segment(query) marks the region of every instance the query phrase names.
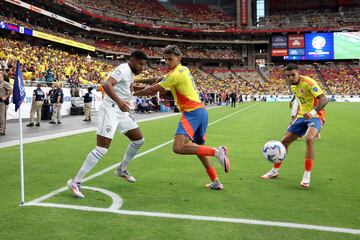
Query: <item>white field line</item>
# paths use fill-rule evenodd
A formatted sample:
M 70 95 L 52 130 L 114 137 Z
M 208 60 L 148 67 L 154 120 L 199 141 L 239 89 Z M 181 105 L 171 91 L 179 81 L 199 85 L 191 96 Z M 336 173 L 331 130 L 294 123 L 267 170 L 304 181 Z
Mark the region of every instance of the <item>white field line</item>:
M 98 192 L 100 192 L 108 196 L 112 199 L 112 204 L 109 208 L 109 209 L 114 210 L 120 209 L 123 204 L 123 201 L 121 197 L 117 194 L 113 192 L 109 191 L 105 189 L 93 187 L 87 186 L 82 186 L 83 189 L 86 189 Z
M 272 221 L 253 220 L 249 219 L 233 218 L 216 217 L 206 216 L 192 215 L 180 214 L 164 213 L 154 212 L 136 211 L 122 210 L 118 210 L 107 208 L 102 208 L 85 206 L 67 205 L 63 204 L 45 203 L 28 203 L 24 206 L 37 206 L 59 208 L 71 209 L 84 211 L 101 212 L 125 215 L 153 217 L 190 220 L 207 221 L 217 222 L 234 223 L 254 225 L 271 226 L 278 227 L 291 228 L 313 230 L 329 232 L 345 233 L 360 235 L 360 230 L 358 229 L 343 228 L 323 226 L 303 224 L 292 223 Z

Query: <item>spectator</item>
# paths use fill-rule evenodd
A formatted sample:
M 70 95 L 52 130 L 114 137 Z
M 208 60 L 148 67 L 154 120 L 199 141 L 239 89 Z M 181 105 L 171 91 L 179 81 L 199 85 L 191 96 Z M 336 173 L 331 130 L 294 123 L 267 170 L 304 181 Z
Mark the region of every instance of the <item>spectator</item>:
M 46 80 L 47 86 L 50 86 L 50 88 L 53 84 L 55 78 L 54 73 L 54 72 L 51 65 L 50 64 L 47 70 L 46 69 L 46 74 L 45 78 Z

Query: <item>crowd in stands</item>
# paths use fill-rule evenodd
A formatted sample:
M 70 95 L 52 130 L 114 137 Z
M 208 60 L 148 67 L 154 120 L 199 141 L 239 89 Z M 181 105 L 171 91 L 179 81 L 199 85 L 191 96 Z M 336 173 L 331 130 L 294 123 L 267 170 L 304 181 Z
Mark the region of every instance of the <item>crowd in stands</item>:
M 263 86 L 262 82 L 258 81 L 258 76 L 251 78 L 244 78 L 245 75 L 254 73 L 256 75 L 258 74 L 253 70 L 243 69 L 239 70 L 230 70 L 226 68 L 205 68 L 204 71 L 215 77 L 214 81 L 222 83 L 221 86 L 216 86 L 218 87 L 214 88 L 218 90 L 214 92 L 234 92 L 238 95 L 243 94 L 248 94 L 252 95 L 257 94 L 263 94 Z M 205 91 L 208 88 L 204 88 Z
M 277 66 L 275 67 L 270 67 L 269 69 L 269 73 L 268 82 L 265 83 L 266 89 L 268 89 L 269 93 L 269 94 L 273 94 L 274 92 L 280 94 L 287 94 L 291 93 L 289 87 L 285 84 L 285 78 L 283 68 L 284 70 L 284 66 Z M 299 65 L 299 73 L 302 75 L 310 77 L 316 80 L 321 88 L 327 93 L 328 93 L 327 88 L 322 82 L 318 75 L 314 65 L 305 64 L 303 65 Z
M 176 4 L 176 7 L 180 10 L 184 17 L 186 19 L 197 22 L 227 22 L 232 21 L 231 17 L 223 12 L 217 8 L 209 6 L 210 5 L 196 3 L 194 4 L 183 3 L 179 4 Z
M 297 11 L 281 11 L 273 14 L 269 16 L 259 18 L 258 27 L 263 28 L 271 28 L 294 27 L 339 27 L 348 25 L 352 25 L 356 24 L 360 22 L 360 17 L 359 12 L 360 8 L 349 8 L 341 7 L 338 11 L 334 11 L 329 9 L 316 9 Z
M 91 45 L 101 50 L 105 50 L 117 53 L 125 54 L 129 55 L 132 51 L 136 50 L 140 50 L 145 52 L 148 56 L 157 58 L 161 58 L 161 48 L 154 47 L 154 48 L 142 45 L 138 45 L 134 47 L 128 45 L 124 43 L 114 43 L 108 40 L 93 40 L 79 36 L 74 36 L 57 32 L 37 26 L 34 26 L 28 23 L 12 18 L 5 17 L 0 15 L 0 19 L 13 24 L 23 26 L 50 34 L 60 37 Z M 201 48 L 183 47 L 182 52 L 184 53 L 184 57 L 188 58 L 209 59 L 241 59 L 240 53 L 230 48 L 225 49 L 205 50 Z
M 210 49 L 206 49 L 189 47 L 185 47 L 181 49 L 184 55 L 184 57 L 188 58 L 209 59 L 241 59 L 240 53 L 230 48 L 226 49 L 214 49 L 216 50 Z
M 132 50 L 131 49 L 131 48 L 126 45 L 122 45 L 113 43 L 109 41 L 97 41 L 96 40 L 95 45 L 97 48 L 111 51 L 121 53 L 130 54 Z
M 71 54 L 67 52 L 47 47 L 33 45 L 26 42 L 0 38 L 0 59 L 3 68 L 14 70 L 15 64 L 18 59 L 21 63 L 24 80 L 27 85 L 31 85 L 31 83 L 37 81 L 43 82 L 50 87 L 54 81 L 71 86 L 88 85 L 95 84 L 106 78 L 108 73 L 113 67 L 112 65 L 102 61 L 91 59 L 91 56 L 82 56 L 75 54 Z
M 14 75 L 16 59 L 20 61 L 25 82 L 28 85 L 35 82 L 42 82 L 49 86 L 54 82 L 59 82 L 72 88 L 92 85 L 96 85 L 105 80 L 114 67 L 118 62 L 111 63 L 84 55 L 71 54 L 67 52 L 49 47 L 33 45 L 25 41 L 20 41 L 4 38 L 0 38 L 0 68 L 8 71 L 10 75 Z M 284 66 L 269 67 L 269 75 L 267 80 L 262 79 L 258 73 L 253 69 L 242 68 L 234 69 L 229 69 L 226 67 L 217 68 L 188 66 L 191 72 L 198 88 L 199 92 L 207 94 L 212 93 L 231 92 L 235 92 L 239 94 L 256 95 L 265 95 L 290 94 L 289 88 L 286 84 L 283 73 Z M 321 65 L 317 66 L 308 64 L 299 65 L 300 74 L 311 77 L 317 80 L 322 89 L 328 94 L 341 94 L 356 95 L 360 94 L 360 86 L 359 82 L 360 72 L 360 65 L 334 64 Z M 155 78 L 164 75 L 168 69 L 163 65 L 153 65 L 146 68 L 144 72 L 136 77 L 136 80 Z M 146 87 L 146 85 L 137 81 L 135 87 L 141 88 Z M 138 49 L 142 49 L 141 45 Z
M 352 69 L 348 65 L 342 64 L 336 64 L 330 63 L 328 64 L 319 66 L 321 74 L 326 83 L 333 94 L 342 95 L 342 94 L 349 95 L 360 94 L 360 86 L 359 77 L 352 73 Z
M 116 0 L 118 1 L 110 0 L 101 1 L 97 0 L 92 1 L 86 0 L 64 0 L 57 2 L 64 3 L 68 3 L 79 8 L 104 17 L 109 17 L 122 20 L 145 24 L 159 25 L 163 25 L 179 27 L 206 28 L 213 27 L 216 29 L 227 28 L 234 25 L 234 20 L 218 6 L 210 6 L 206 4 L 190 4 L 184 3 L 180 4 L 162 3 L 162 4 L 155 0 Z M 215 25 L 203 23 L 217 23 Z
M 299 65 L 299 72 L 301 75 L 308 76 L 316 80 L 319 85 L 323 90 L 326 94 L 343 95 L 360 95 L 360 66 L 358 65 L 336 64 L 332 63 L 328 63 L 323 65 L 311 65 L 309 64 Z M 288 94 L 289 91 L 284 84 L 285 80 L 283 73 L 284 66 L 278 66 L 276 67 L 270 67 L 270 72 L 267 83 L 265 83 L 266 88 L 278 93 Z M 316 70 L 317 67 L 319 71 Z

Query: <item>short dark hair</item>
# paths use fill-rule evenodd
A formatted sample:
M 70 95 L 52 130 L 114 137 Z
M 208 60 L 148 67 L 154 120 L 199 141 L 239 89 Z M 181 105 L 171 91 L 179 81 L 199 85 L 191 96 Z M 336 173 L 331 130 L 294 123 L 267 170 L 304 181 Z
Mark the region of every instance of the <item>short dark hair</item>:
M 291 63 L 287 65 L 285 69 L 286 71 L 297 70 L 298 70 L 298 65 L 293 63 Z
M 142 51 L 137 51 L 139 50 L 132 52 L 130 56 L 130 60 L 132 58 L 134 58 L 138 60 L 148 60 L 148 58 L 146 54 Z
M 183 55 L 181 51 L 177 45 L 168 45 L 163 49 L 163 53 L 166 54 L 173 54 L 177 56 L 181 56 L 180 57 Z

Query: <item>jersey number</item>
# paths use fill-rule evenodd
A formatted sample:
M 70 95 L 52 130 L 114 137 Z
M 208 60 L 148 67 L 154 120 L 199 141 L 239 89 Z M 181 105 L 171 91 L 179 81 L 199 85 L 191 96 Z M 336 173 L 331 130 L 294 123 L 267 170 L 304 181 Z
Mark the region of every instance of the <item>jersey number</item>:
M 299 97 L 299 100 L 301 104 L 305 104 L 306 102 L 306 101 L 303 97 Z

